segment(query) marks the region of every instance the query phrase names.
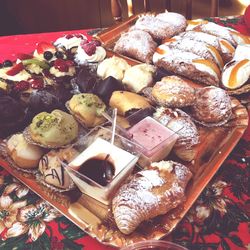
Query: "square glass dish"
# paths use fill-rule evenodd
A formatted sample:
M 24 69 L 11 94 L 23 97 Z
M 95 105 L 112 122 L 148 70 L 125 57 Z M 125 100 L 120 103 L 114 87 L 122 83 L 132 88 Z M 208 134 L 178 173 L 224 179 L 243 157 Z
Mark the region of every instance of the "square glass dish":
M 139 158 L 139 154 L 134 143 L 123 137 L 118 134 L 115 134 L 114 144 L 112 147 L 110 141 L 111 141 L 112 131 L 107 128 L 101 127 L 96 127 L 80 140 L 82 141 L 80 146 L 82 153 L 67 165 L 64 165 L 66 170 L 74 182 L 81 191 L 83 193 L 97 200 L 106 205 L 110 204 L 112 198 L 122 182 L 131 174 L 135 165 Z

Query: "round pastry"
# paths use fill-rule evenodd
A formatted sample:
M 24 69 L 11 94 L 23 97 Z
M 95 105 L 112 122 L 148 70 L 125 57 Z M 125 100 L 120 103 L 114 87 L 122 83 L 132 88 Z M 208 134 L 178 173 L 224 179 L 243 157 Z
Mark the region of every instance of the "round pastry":
M 99 64 L 97 70 L 97 75 L 103 79 L 107 78 L 108 76 L 112 76 L 118 80 L 122 81 L 122 78 L 123 80 L 125 70 L 126 70 L 131 66 L 123 59 L 118 57 L 112 56 L 114 57 L 108 58 L 106 59 Z
M 18 167 L 25 169 L 28 169 L 37 167 L 40 159 L 44 153 L 43 149 L 42 149 L 38 146 L 27 143 L 27 142 L 24 138 L 23 134 L 15 134 L 10 137 L 7 142 L 7 150 L 9 155 Z
M 39 164 L 39 170 L 41 173 L 43 177 L 44 182 L 55 187 L 62 189 L 66 189 L 70 187 L 73 183 L 70 177 L 66 171 L 65 170 L 64 166 L 62 166 L 62 162 L 66 164 L 67 164 L 73 160 L 74 158 L 78 156 L 79 152 L 74 149 L 75 148 L 70 147 L 70 148 L 61 149 L 57 150 L 52 150 L 46 154 L 40 159 Z
M 71 112 L 73 114 L 87 127 L 93 127 L 99 125 L 105 121 L 105 119 L 102 115 L 102 113 L 106 110 L 106 106 L 104 102 L 97 96 L 93 94 L 89 93 L 81 93 L 83 94 L 78 94 L 73 96 L 70 100 L 68 104 Z
M 151 108 L 151 106 L 148 100 L 144 97 L 134 93 L 126 91 L 114 91 L 110 99 L 109 105 L 113 108 L 117 108 L 118 114 L 125 116 L 127 112 L 133 110 L 137 110 Z
M 66 113 L 60 110 L 55 110 L 50 113 L 44 112 L 40 113 L 33 118 L 32 122 L 29 127 L 29 132 L 31 137 L 33 141 L 42 145 L 45 147 L 59 147 L 64 146 L 70 143 L 76 139 L 78 135 L 78 124 L 72 115 Z
M 6 95 L 0 97 L 0 118 L 1 116 L 0 123 L 0 138 L 3 138 L 23 128 L 25 120 L 25 112 L 23 107 L 15 99 L 11 97 Z
M 195 100 L 195 89 L 190 86 L 185 80 L 177 76 L 165 76 L 167 77 L 162 78 L 162 80 L 154 85 L 152 89 L 152 96 L 156 102 L 160 105 L 167 107 L 182 107 L 189 106 L 193 104 Z
M 193 118 L 205 125 L 220 125 L 226 123 L 230 118 L 232 114 L 231 100 L 229 96 L 225 90 L 215 87 L 211 86 L 209 87 L 201 88 L 196 91 L 196 100 L 195 104 L 191 108 L 191 114 Z
M 179 137 L 176 142 L 173 149 L 176 155 L 181 159 L 186 161 L 190 161 L 194 159 L 196 152 L 195 147 L 199 142 L 199 134 L 196 126 L 189 117 L 177 117 L 175 118 L 170 120 L 167 126 L 169 128 L 177 133 Z
M 137 93 L 141 91 L 143 88 L 151 86 L 153 83 L 153 73 L 154 75 L 156 69 L 154 66 L 147 64 L 138 64 L 140 65 L 131 66 L 133 67 L 127 69 L 125 72 L 124 77 L 122 81 L 127 87 L 130 90 Z

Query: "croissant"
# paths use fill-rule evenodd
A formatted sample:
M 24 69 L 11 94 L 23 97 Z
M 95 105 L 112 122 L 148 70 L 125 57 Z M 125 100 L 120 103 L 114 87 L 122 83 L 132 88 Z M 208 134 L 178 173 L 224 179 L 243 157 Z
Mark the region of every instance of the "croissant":
M 185 166 L 179 163 L 171 161 L 163 161 L 156 163 L 152 163 L 150 167 L 135 174 L 131 180 L 120 188 L 117 193 L 112 202 L 112 209 L 115 221 L 120 231 L 125 234 L 130 234 L 138 227 L 140 223 L 144 221 L 166 213 L 173 208 L 177 207 L 185 198 L 185 188 L 192 175 L 189 169 Z

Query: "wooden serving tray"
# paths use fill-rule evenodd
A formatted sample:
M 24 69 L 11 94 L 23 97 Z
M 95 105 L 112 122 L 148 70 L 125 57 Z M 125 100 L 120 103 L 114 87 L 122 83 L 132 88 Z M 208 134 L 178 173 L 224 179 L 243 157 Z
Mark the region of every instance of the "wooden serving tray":
M 201 142 L 197 149 L 197 154 L 195 158 L 191 163 L 187 164 L 194 175 L 187 187 L 186 192 L 186 201 L 181 205 L 164 215 L 159 216 L 149 221 L 142 223 L 135 232 L 127 236 L 121 233 L 115 225 L 110 208 L 105 206 L 94 200 L 82 194 L 76 189 L 63 193 L 56 192 L 44 186 L 31 174 L 24 173 L 14 168 L 5 160 L 3 155 L 0 159 L 0 163 L 10 174 L 14 176 L 42 198 L 47 201 L 81 229 L 104 244 L 120 247 L 139 241 L 149 239 L 159 239 L 165 236 L 171 232 L 185 215 L 203 190 L 240 139 L 248 125 L 248 113 L 245 107 L 241 105 L 237 99 L 233 98 L 232 101 L 233 113 L 233 117 L 227 124 L 221 127 L 215 127 L 211 128 L 203 127 L 199 127 L 200 137 Z

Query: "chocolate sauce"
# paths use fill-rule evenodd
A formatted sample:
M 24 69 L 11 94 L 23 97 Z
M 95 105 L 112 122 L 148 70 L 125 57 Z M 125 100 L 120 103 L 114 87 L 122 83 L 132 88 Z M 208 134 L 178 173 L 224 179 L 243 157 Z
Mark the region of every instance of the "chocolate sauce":
M 110 182 L 112 179 L 115 172 L 115 168 L 111 161 L 110 161 L 107 156 L 106 158 L 97 156 L 89 159 L 81 165 L 78 171 L 82 174 L 93 180 L 99 184 L 103 186 L 107 186 Z

